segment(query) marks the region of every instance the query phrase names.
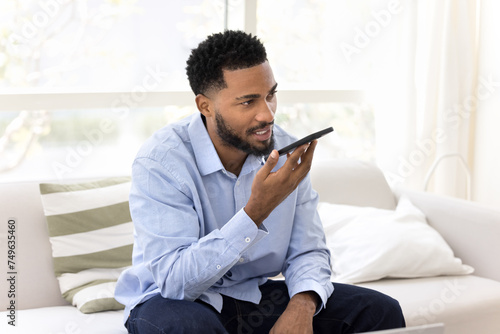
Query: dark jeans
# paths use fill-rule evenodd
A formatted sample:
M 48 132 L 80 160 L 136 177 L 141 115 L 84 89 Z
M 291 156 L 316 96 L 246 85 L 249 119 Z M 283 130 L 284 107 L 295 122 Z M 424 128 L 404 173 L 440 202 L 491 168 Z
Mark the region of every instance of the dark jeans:
M 132 311 L 126 325 L 131 334 L 168 333 L 228 333 L 233 334 L 268 333 L 279 317 L 284 311 L 289 300 L 287 288 L 283 281 L 269 281 L 260 287 L 262 294 L 262 299 L 259 305 L 223 296 L 223 309 L 220 314 L 209 305 L 199 301 L 193 302 L 181 300 L 172 300 L 163 298 L 159 295 L 135 307 Z M 373 290 L 349 285 L 334 283 L 335 290 L 329 299 L 326 308 L 316 315 L 313 321 L 314 333 L 353 333 L 401 327 L 406 325 L 398 302 L 390 297 Z

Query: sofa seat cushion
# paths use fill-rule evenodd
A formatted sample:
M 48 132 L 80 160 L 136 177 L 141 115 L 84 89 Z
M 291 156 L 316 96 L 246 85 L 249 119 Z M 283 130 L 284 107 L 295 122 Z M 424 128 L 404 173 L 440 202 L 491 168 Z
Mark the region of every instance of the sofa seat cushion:
M 123 311 L 113 311 L 101 312 L 90 314 L 84 314 L 76 308 L 72 306 L 58 306 L 16 311 L 16 327 L 9 326 L 6 321 L 0 321 L 0 332 L 8 334 L 11 333 L 34 333 L 43 334 L 66 333 L 81 333 L 104 334 L 126 334 L 127 330 L 123 325 Z M 7 312 L 0 312 L 0 316 L 2 320 L 6 319 Z
M 376 290 L 391 296 L 400 302 L 408 326 L 414 326 L 441 322 L 445 324 L 445 334 L 495 333 L 500 333 L 500 319 L 498 315 L 500 311 L 500 282 L 472 275 L 465 276 L 446 276 L 425 278 L 403 279 L 386 279 L 374 282 L 364 283 L 358 285 Z

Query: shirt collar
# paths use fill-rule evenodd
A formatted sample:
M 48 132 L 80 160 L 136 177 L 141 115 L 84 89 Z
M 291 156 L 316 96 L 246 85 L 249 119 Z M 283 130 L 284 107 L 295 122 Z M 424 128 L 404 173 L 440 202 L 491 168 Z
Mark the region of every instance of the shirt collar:
M 200 173 L 204 176 L 220 170 L 225 170 L 203 122 L 201 114 L 196 113 L 192 118 L 188 130 L 195 157 Z M 240 175 L 244 175 L 252 171 L 261 167 L 264 161 L 264 157 L 258 157 L 253 155 L 249 155 L 244 164 Z
M 224 168 L 217 153 L 202 119 L 201 114 L 195 113 L 192 117 L 188 130 L 195 157 L 200 173 L 204 176 L 222 169 Z

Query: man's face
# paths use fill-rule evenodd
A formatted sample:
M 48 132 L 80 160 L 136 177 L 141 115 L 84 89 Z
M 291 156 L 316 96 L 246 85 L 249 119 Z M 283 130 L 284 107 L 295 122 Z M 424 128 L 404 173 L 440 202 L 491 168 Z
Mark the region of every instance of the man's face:
M 228 149 L 236 149 L 247 154 L 261 155 L 268 155 L 274 147 L 273 127 L 275 114 L 277 105 L 276 92 L 277 85 L 268 62 L 250 68 L 223 72 L 227 87 L 217 92 L 211 99 L 214 104 L 214 114 L 207 122 L 207 127 L 216 147 L 221 154 L 221 145 Z
M 263 145 L 254 145 L 240 136 L 229 124 L 227 124 L 220 112 L 216 110 L 215 118 L 217 127 L 217 133 L 220 138 L 226 145 L 239 149 L 245 153 L 260 156 L 269 155 L 274 147 L 274 136 L 271 135 L 270 140 L 259 141 Z M 260 133 L 267 130 L 264 130 L 273 124 L 263 123 L 247 130 L 246 133 L 247 137 L 252 135 L 256 132 Z M 268 136 L 266 133 L 264 137 Z

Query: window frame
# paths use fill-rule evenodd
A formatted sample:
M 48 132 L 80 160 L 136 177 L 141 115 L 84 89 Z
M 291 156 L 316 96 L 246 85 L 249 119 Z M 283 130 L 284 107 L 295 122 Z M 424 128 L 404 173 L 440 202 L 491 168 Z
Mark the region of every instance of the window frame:
M 5 111 L 18 111 L 72 109 L 119 108 L 162 107 L 169 105 L 184 106 L 192 106 L 194 102 L 194 94 L 190 91 L 154 91 L 146 92 L 140 100 L 133 100 L 133 91 L 121 91 L 119 92 L 37 92 L 22 92 L 0 93 L 0 112 Z M 364 100 L 364 92 L 360 90 L 279 90 L 279 103 L 289 104 L 300 103 L 341 103 L 345 102 L 359 103 Z M 126 100 L 125 96 L 132 96 Z
M 139 99 L 126 99 L 122 97 L 133 95 L 133 91 L 99 92 L 84 92 L 55 90 L 31 89 L 13 90 L 0 93 L 0 111 L 17 111 L 71 109 L 127 107 L 131 108 L 150 107 L 161 107 L 169 105 L 190 106 L 194 103 L 194 97 L 192 91 L 148 91 Z M 327 103 L 344 102 L 361 103 L 366 100 L 364 90 L 346 90 L 298 89 L 288 90 L 281 88 L 279 94 L 279 101 L 286 104 L 301 103 Z M 244 28 L 246 32 L 256 35 L 257 31 L 257 6 L 258 0 L 244 0 Z M 227 29 L 228 17 L 229 0 L 225 0 L 226 11 L 224 24 Z

